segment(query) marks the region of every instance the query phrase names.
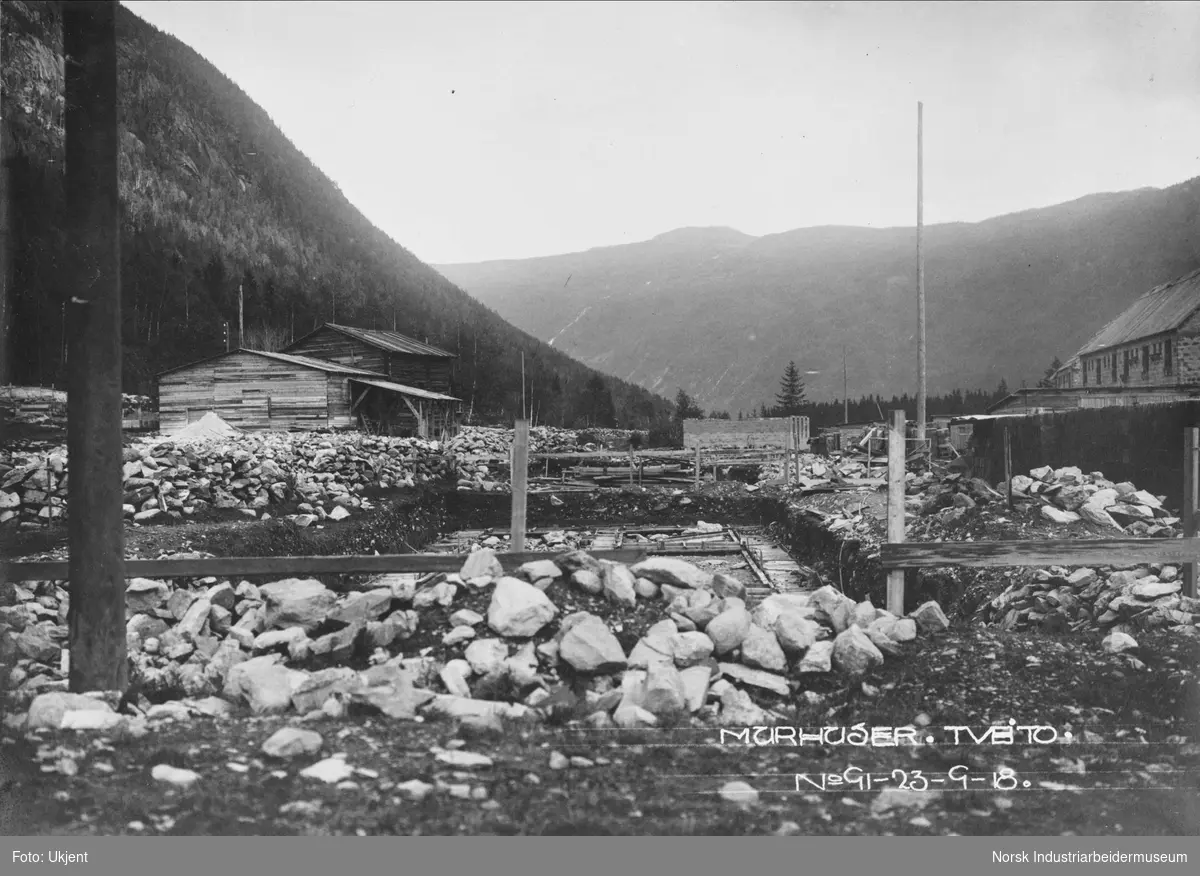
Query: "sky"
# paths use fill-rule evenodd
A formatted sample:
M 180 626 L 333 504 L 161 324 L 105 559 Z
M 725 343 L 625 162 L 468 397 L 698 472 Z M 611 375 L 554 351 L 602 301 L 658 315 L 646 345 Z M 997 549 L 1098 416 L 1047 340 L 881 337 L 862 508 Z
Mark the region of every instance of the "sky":
M 193 48 L 238 84 L 371 221 L 424 261 L 434 264 L 534 257 L 639 241 L 684 226 L 729 226 L 756 236 L 816 225 L 912 226 L 916 223 L 917 102 L 924 104 L 924 222 L 978 221 L 1101 192 L 1168 186 L 1200 175 L 1200 3 L 1196 2 L 595 2 L 213 2 L 209 0 L 126 0 L 125 7 Z

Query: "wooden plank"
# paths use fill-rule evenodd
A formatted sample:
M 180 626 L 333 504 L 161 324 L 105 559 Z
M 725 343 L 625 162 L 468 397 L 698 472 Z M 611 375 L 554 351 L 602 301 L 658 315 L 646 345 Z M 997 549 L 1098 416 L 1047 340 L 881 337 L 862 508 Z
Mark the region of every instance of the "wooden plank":
M 1200 430 L 1193 428 L 1185 428 L 1183 439 L 1183 447 L 1184 451 L 1181 520 L 1182 533 L 1184 537 L 1194 537 L 1197 533 L 1200 522 L 1197 506 L 1200 493 L 1197 483 L 1200 475 Z M 1186 563 L 1183 567 L 1182 590 L 1184 594 L 1195 595 L 1197 568 L 1195 563 Z
M 884 544 L 881 549 L 881 565 L 887 569 L 899 569 L 959 565 L 969 567 L 1128 565 L 1154 562 L 1175 564 L 1193 562 L 1200 558 L 1200 537 L 1176 539 L 1093 539 L 981 542 L 943 542 Z
M 123 574 L 125 578 L 141 577 L 164 578 L 182 577 L 235 576 L 378 574 L 420 572 L 458 572 L 467 559 L 465 554 L 401 554 L 397 555 L 360 555 L 261 557 L 224 557 L 183 559 L 125 560 Z M 14 581 L 66 580 L 68 573 L 68 561 L 0 562 L 0 579 Z M 619 550 L 589 552 L 594 558 L 632 565 L 645 558 L 647 552 L 639 547 Z M 554 558 L 555 552 L 529 552 L 497 554 L 505 571 L 511 571 L 527 561 Z
M 512 498 L 511 521 L 511 545 L 516 550 L 523 551 L 525 547 L 526 513 L 528 480 L 529 420 L 521 419 L 515 422 L 512 469 L 511 476 Z
M 67 3 L 62 10 L 62 42 L 65 59 L 64 172 L 68 306 L 68 453 L 70 461 L 68 533 L 70 556 L 59 578 L 69 578 L 68 642 L 69 654 L 68 681 L 70 692 L 125 690 L 129 681 L 125 627 L 124 540 L 122 506 L 122 418 L 121 261 L 116 2 Z
M 905 497 L 905 415 L 903 410 L 894 410 L 889 432 L 888 445 L 887 547 L 899 546 L 905 539 L 904 501 Z M 887 609 L 899 617 L 904 615 L 904 594 L 905 574 L 902 570 L 894 568 L 887 573 Z

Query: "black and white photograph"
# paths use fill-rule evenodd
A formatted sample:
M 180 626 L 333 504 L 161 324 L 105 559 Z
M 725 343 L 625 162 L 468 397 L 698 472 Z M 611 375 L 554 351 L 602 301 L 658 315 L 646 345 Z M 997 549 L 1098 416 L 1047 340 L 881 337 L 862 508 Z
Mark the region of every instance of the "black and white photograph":
M 186 873 L 262 872 L 461 872 L 448 858 L 369 837 L 799 837 L 764 870 L 1003 872 L 1185 873 L 1200 804 L 1200 2 L 805 2 L 493 0 L 1 0 L 0 8 L 0 784 L 0 872 Z M 637 845 L 607 844 L 545 871 L 658 869 Z M 755 845 L 692 848 L 694 874 L 755 867 Z M 497 851 L 460 867 L 507 867 Z

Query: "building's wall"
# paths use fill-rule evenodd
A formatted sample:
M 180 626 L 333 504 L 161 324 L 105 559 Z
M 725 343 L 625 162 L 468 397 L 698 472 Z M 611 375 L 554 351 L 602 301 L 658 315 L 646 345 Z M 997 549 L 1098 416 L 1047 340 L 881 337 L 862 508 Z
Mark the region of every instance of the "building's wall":
M 287 349 L 289 354 L 311 357 L 381 374 L 386 374 L 386 358 L 383 352 L 358 340 L 326 327 L 303 339 Z
M 1178 375 L 1178 384 L 1189 386 L 1200 386 L 1200 309 L 1180 327 L 1175 336 L 1175 369 Z
M 389 353 L 388 358 L 387 373 L 392 380 L 401 384 L 444 394 L 450 394 L 451 360 L 441 358 L 419 357 L 396 353 Z
M 1194 334 L 1188 335 L 1186 326 L 1178 332 L 1151 337 L 1115 347 L 1082 358 L 1086 374 L 1086 381 L 1081 379 L 1078 385 L 1090 388 L 1168 386 L 1200 382 L 1200 331 L 1193 330 Z M 1116 367 L 1115 380 L 1113 370 L 1114 362 Z
M 212 361 L 164 375 L 159 383 L 160 427 L 167 434 L 178 431 L 210 410 L 232 425 L 251 431 L 323 428 L 328 424 L 327 387 L 326 373 L 245 352 L 235 352 Z

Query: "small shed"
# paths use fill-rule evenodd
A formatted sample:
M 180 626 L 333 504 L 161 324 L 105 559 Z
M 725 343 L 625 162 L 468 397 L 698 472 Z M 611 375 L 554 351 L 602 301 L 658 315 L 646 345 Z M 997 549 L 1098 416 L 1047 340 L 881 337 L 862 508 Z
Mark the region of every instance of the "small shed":
M 306 356 L 241 349 L 165 371 L 158 376 L 160 429 L 167 435 L 179 431 L 211 410 L 233 426 L 252 431 L 276 431 L 358 427 L 371 433 L 445 440 L 458 432 L 460 401 L 448 395 L 391 381 L 378 373 Z

